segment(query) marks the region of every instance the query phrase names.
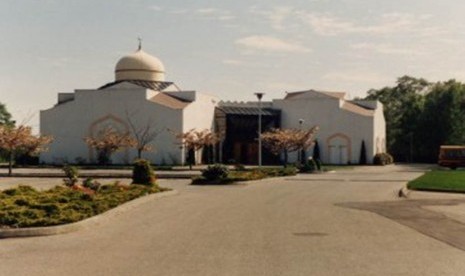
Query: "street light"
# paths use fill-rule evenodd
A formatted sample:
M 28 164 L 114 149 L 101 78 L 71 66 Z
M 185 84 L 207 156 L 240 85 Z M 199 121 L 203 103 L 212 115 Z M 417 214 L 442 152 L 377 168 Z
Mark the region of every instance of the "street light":
M 304 160 L 302 160 L 303 155 L 302 152 L 303 154 L 303 149 L 301 149 L 298 153 L 297 159 L 300 165 L 301 164 L 306 161 Z M 302 125 L 304 121 L 304 119 L 299 119 L 299 130 L 302 131 Z
M 261 124 L 262 118 L 261 102 L 262 96 L 263 98 L 264 93 L 254 93 L 258 99 L 258 106 L 259 110 L 258 119 L 258 165 L 260 169 L 262 165 L 262 140 L 261 135 L 262 129 Z

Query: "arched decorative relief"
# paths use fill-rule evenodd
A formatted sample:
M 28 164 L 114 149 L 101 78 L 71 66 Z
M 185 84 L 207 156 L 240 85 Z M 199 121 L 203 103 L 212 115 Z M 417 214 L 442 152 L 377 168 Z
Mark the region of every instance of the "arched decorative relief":
M 89 127 L 88 131 L 89 137 L 95 138 L 99 131 L 103 130 L 105 127 L 110 126 L 121 132 L 126 133 L 130 130 L 128 123 L 122 119 L 112 114 L 108 114 L 92 122 Z M 92 147 L 88 147 L 88 156 L 91 163 L 96 161 L 94 149 Z M 124 150 L 124 158 L 126 162 L 129 162 L 129 151 L 126 147 Z
M 340 156 L 337 163 L 341 164 L 350 162 L 352 157 L 351 138 L 345 134 L 343 133 L 335 133 L 327 138 L 326 141 L 327 147 L 327 151 L 329 158 L 329 160 L 332 164 L 334 161 L 332 155 L 332 150 L 335 150 L 334 147 L 338 146 L 338 155 Z M 345 163 L 341 156 L 344 154 L 348 155 L 346 157 L 347 159 Z M 335 141 L 338 141 L 336 140 L 340 140 L 341 143 L 335 145 Z M 346 152 L 342 152 L 344 147 L 345 147 Z

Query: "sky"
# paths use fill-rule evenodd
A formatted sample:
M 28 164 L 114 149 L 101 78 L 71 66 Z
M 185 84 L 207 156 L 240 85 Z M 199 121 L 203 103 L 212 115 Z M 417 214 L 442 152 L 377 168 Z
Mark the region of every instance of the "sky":
M 253 101 L 255 92 L 265 92 L 264 101 L 282 97 L 288 92 L 310 89 L 347 92 L 348 97 L 363 97 L 369 89 L 379 89 L 386 86 L 394 86 L 397 78 L 406 75 L 425 78 L 431 81 L 456 80 L 465 82 L 465 16 L 465 1 L 455 0 L 280 0 L 237 0 L 233 1 L 181 0 L 1 0 L 0 5 L 0 102 L 5 104 L 17 122 L 29 124 L 38 130 L 40 110 L 51 108 L 57 101 L 57 92 L 71 92 L 75 89 L 94 89 L 114 80 L 114 67 L 119 58 L 136 50 L 138 43 L 137 37 L 141 37 L 143 50 L 159 58 L 165 65 L 167 81 L 174 81 L 181 89 L 194 90 L 215 95 L 224 100 Z

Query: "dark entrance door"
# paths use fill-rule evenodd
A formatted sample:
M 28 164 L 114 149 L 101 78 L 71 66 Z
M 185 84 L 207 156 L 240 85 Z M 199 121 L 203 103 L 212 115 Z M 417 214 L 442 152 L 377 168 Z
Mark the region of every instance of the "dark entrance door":
M 239 107 L 235 106 L 223 106 L 217 107 L 215 115 L 217 121 L 217 125 L 220 125 L 225 134 L 222 151 L 223 162 L 256 165 L 258 162 L 258 113 L 259 109 L 255 106 L 242 106 Z M 262 112 L 262 129 L 264 132 L 272 128 L 279 127 L 280 117 L 280 111 L 264 108 Z M 279 164 L 279 157 L 273 155 L 268 151 L 264 149 L 262 157 L 263 164 Z

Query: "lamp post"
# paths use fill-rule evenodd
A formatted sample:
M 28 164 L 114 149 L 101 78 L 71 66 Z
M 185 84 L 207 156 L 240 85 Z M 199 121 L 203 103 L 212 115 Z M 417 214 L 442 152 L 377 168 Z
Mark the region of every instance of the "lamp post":
M 301 148 L 299 152 L 298 150 L 298 155 L 297 157 L 299 164 L 303 164 L 301 163 L 305 162 L 304 158 L 302 158 L 303 156 L 302 151 L 303 153 L 303 147 L 302 150 Z M 299 119 L 299 130 L 302 131 L 302 125 L 304 121 L 304 119 Z
M 260 169 L 262 165 L 262 141 L 261 137 L 262 127 L 261 128 L 262 122 L 262 115 L 261 104 L 261 100 L 264 94 L 265 93 L 254 93 L 256 96 L 258 100 L 258 107 L 259 111 L 258 118 L 258 165 Z

